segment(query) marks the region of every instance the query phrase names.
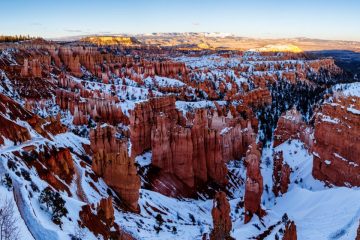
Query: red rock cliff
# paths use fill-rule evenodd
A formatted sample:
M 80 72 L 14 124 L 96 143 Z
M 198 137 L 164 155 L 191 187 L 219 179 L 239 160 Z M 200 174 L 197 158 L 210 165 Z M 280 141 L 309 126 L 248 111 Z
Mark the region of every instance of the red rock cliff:
M 291 169 L 289 165 L 285 163 L 284 165 L 283 160 L 283 152 L 281 151 L 274 154 L 273 163 L 274 163 L 273 170 L 273 191 L 275 195 L 275 196 L 279 196 L 280 193 L 283 194 L 287 192 L 289 183 L 290 183 L 290 177 Z
M 108 126 L 99 126 L 95 129 L 91 130 L 90 134 L 91 148 L 93 155 L 93 159 L 92 168 L 95 173 L 100 176 L 103 177 L 104 181 L 116 191 L 129 209 L 133 211 L 138 211 L 138 200 L 139 196 L 140 182 L 134 162 L 134 158 L 130 157 L 128 153 L 128 139 L 118 139 L 116 136 L 116 131 L 114 127 Z
M 315 141 L 313 149 L 314 158 L 313 175 L 316 178 L 338 186 L 360 186 L 360 113 L 360 98 L 356 97 L 349 97 L 347 98 L 342 97 L 338 98 L 334 98 L 333 103 L 324 103 L 316 115 L 315 124 L 315 134 L 314 132 Z
M 220 117 L 216 113 L 210 113 L 204 109 L 196 110 L 193 114 L 188 114 L 185 126 L 173 121 L 164 114 L 158 116 L 152 129 L 151 141 L 152 145 L 152 164 L 161 169 L 162 172 L 173 174 L 191 188 L 196 188 L 199 184 L 213 181 L 220 185 L 225 186 L 227 182 L 226 176 L 227 172 L 226 164 L 229 160 L 236 159 L 240 159 L 244 153 L 249 141 L 252 130 L 250 124 L 246 125 L 246 121 L 242 122 L 232 118 Z
M 261 198 L 263 190 L 263 179 L 260 170 L 260 163 L 261 153 L 256 143 L 252 143 L 249 147 L 248 151 L 247 151 L 245 160 L 247 172 L 246 174 L 245 199 L 244 203 L 245 209 L 245 223 L 249 222 L 254 214 L 257 214 L 260 218 L 266 213 L 262 210 L 261 205 Z
M 39 155 L 39 159 L 48 169 L 49 170 L 63 180 L 69 185 L 72 181 L 75 173 L 74 164 L 70 151 L 66 148 L 61 148 L 57 150 L 56 149 L 52 149 L 45 153 Z
M 88 228 L 91 232 L 95 234 L 95 236 L 101 236 L 105 239 L 133 240 L 135 239 L 125 232 L 120 229 L 119 225 L 114 222 L 115 217 L 114 216 L 114 209 L 112 203 L 112 198 L 111 197 L 107 198 L 102 198 L 97 206 L 91 205 L 84 205 L 79 213 L 80 220 L 79 222 L 79 226 Z
M 175 107 L 175 99 L 170 97 L 165 97 L 161 98 L 155 98 L 136 106 L 130 117 L 130 133 L 132 144 L 132 153 L 135 156 L 147 150 L 152 150 L 152 165 L 161 170 L 161 172 L 157 174 L 158 178 L 154 182 L 163 181 L 167 181 L 154 186 L 156 190 L 164 194 L 176 196 L 178 191 L 169 192 L 155 186 L 167 185 L 171 184 L 176 185 L 180 181 L 187 187 L 194 190 L 199 185 L 212 181 L 220 185 L 225 186 L 227 182 L 226 176 L 227 172 L 226 164 L 229 160 L 236 159 L 240 159 L 244 155 L 248 145 L 253 136 L 252 126 L 253 122 L 249 115 L 247 120 L 240 117 L 236 109 L 231 110 L 235 117 L 230 114 L 225 116 L 223 111 L 220 107 L 217 111 L 202 109 L 196 110 L 192 112 L 188 112 L 185 119 Z M 163 176 L 167 175 L 166 180 Z
M 135 109 L 131 112 L 130 121 L 130 136 L 132 144 L 132 153 L 134 156 L 138 155 L 147 150 L 151 150 L 151 131 L 152 127 L 155 122 L 156 116 L 161 113 L 165 113 L 173 117 L 171 118 L 177 119 L 178 115 L 177 111 L 175 109 L 175 98 L 171 97 L 163 97 L 159 98 L 155 98 L 151 99 L 147 102 L 144 102 L 136 105 Z
M 4 144 L 4 138 L 8 139 L 16 143 L 24 142 L 25 141 L 30 140 L 31 137 L 28 129 L 17 124 L 16 121 L 18 119 L 25 121 L 30 119 L 33 115 L 21 107 L 22 106 L 14 101 L 8 97 L 0 93 L 0 145 Z
M 219 239 L 227 240 L 234 239 L 230 236 L 230 232 L 232 228 L 232 224 L 230 215 L 231 209 L 230 210 L 230 205 L 224 192 L 219 192 L 215 195 L 212 212 L 211 210 L 213 221 L 213 228 L 209 238 L 212 240 L 221 240 Z
M 309 148 L 312 146 L 313 142 L 312 134 L 313 132 L 312 128 L 308 127 L 302 119 L 301 113 L 294 108 L 285 113 L 280 117 L 278 121 L 277 126 L 274 132 L 274 147 L 275 147 L 290 139 L 298 139 L 305 143 Z
M 56 90 L 56 102 L 60 107 L 62 109 L 66 110 L 70 110 L 70 113 L 74 116 L 73 123 L 76 125 L 81 125 L 88 124 L 90 117 L 94 120 L 99 122 L 103 122 L 115 125 L 119 123 L 127 123 L 128 121 L 127 117 L 123 113 L 120 107 L 115 104 L 119 101 L 115 96 L 114 98 L 107 95 L 102 94 L 102 95 L 95 92 L 81 91 L 80 94 L 63 90 Z
M 282 240 L 297 240 L 297 231 L 296 226 L 294 221 L 288 221 L 285 228 L 284 236 L 283 236 Z

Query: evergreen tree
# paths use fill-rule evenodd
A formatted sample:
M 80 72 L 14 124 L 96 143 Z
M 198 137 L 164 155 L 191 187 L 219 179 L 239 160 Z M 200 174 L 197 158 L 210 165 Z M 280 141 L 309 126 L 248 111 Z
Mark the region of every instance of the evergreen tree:
M 68 212 L 66 208 L 65 207 L 65 201 L 58 192 L 54 192 L 50 187 L 46 187 L 41 193 L 39 199 L 40 203 L 45 204 L 48 210 L 52 209 L 52 221 L 56 224 L 60 225 L 61 227 L 62 223 L 61 218 L 65 216 L 67 216 Z

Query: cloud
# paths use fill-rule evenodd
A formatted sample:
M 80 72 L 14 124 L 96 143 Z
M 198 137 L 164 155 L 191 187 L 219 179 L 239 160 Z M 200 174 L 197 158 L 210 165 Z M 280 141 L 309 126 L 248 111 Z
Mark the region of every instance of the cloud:
M 99 35 L 106 34 L 112 34 L 112 32 L 110 31 L 103 31 L 95 33 Z
M 33 22 L 29 25 L 34 26 L 42 26 L 42 24 L 38 22 Z
M 193 22 L 192 25 L 195 26 L 199 26 L 201 24 L 198 22 Z
M 82 33 L 83 31 L 79 29 L 64 29 L 64 31 L 71 33 Z

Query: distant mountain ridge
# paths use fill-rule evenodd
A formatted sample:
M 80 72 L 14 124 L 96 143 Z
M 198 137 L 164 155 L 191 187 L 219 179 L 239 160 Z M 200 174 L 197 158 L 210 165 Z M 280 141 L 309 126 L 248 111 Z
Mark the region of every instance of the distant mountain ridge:
M 90 36 L 92 37 L 87 37 L 80 39 L 80 41 L 85 42 L 87 42 L 99 45 L 131 45 L 140 44 L 140 43 L 135 37 L 121 36 Z
M 112 45 L 116 44 L 129 46 L 138 44 L 191 49 L 242 50 L 262 48 L 268 45 L 293 45 L 305 51 L 338 50 L 349 50 L 357 52 L 360 52 L 360 42 L 352 41 L 315 39 L 302 37 L 296 38 L 287 38 L 271 39 L 253 38 L 237 36 L 232 34 L 215 32 L 215 33 L 208 32 L 200 33 L 193 32 L 175 33 L 161 33 L 139 34 L 120 34 L 98 35 L 86 35 L 76 36 L 54 39 L 56 41 L 89 41 L 89 42 L 101 45 Z

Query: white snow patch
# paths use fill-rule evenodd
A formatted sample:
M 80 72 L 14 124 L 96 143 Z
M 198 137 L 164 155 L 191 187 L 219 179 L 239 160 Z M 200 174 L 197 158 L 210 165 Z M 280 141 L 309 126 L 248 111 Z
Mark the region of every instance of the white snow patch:
M 324 161 L 326 165 L 330 165 L 331 163 L 331 161 L 330 160 L 326 160 Z
M 360 82 L 353 82 L 355 83 L 343 84 L 336 84 L 333 88 L 333 90 L 339 92 L 345 96 L 351 96 L 360 97 Z
M 353 108 L 347 108 L 347 111 L 357 115 L 360 115 L 360 110 Z

